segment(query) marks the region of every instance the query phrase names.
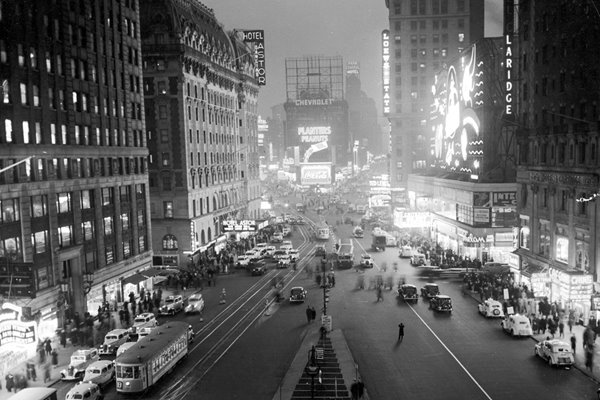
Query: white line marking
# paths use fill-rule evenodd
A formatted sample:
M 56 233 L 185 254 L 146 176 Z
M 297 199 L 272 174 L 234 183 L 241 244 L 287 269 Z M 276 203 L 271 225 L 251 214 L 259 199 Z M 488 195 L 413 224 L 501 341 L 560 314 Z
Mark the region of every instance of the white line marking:
M 487 399 L 492 400 L 492 399 L 489 395 L 483 388 L 469 372 L 466 368 L 453 353 L 436 334 L 433 330 L 423 319 L 410 304 L 407 304 L 413 312 L 421 321 L 438 341 L 455 360 L 459 365 L 486 397 Z

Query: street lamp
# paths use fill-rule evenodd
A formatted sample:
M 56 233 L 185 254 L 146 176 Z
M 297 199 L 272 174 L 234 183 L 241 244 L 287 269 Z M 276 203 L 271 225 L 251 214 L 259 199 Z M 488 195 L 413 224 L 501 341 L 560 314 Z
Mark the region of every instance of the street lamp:
M 94 273 L 92 272 L 87 272 L 83 274 L 83 286 L 84 294 L 87 295 L 90 291 L 92 287 L 92 285 L 94 281 Z
M 66 311 L 69 305 L 69 284 L 66 282 L 59 282 L 60 289 L 59 289 L 57 305 L 60 308 L 62 321 L 61 322 L 61 326 L 64 328 L 66 321 Z

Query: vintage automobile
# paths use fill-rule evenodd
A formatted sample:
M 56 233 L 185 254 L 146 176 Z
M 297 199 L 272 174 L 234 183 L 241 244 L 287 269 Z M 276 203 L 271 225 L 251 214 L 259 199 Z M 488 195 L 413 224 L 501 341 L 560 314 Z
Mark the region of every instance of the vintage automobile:
M 239 255 L 237 258 L 237 264 L 238 268 L 245 268 L 248 264 L 250 260 L 246 255 Z
M 514 314 L 510 315 L 506 315 L 500 324 L 504 332 L 509 334 L 514 337 L 528 337 L 533 335 L 533 331 L 529 320 L 526 316 L 519 314 Z
M 433 283 L 426 283 L 421 289 L 421 295 L 423 298 L 430 299 L 439 294 L 440 293 L 438 284 Z
M 163 305 L 159 309 L 159 315 L 174 315 L 179 312 L 183 310 L 183 297 L 180 295 L 172 295 L 166 297 Z
M 84 349 L 76 350 L 71 356 L 69 366 L 65 369 L 61 370 L 61 379 L 66 381 L 71 380 L 79 380 L 83 378 L 85 371 L 88 366 L 94 362 L 99 361 L 99 354 L 97 349 L 93 348 L 94 349 Z
M 279 249 L 275 251 L 273 257 L 276 260 L 282 259 L 288 257 L 288 252 L 285 250 Z
M 452 302 L 450 297 L 446 295 L 442 295 L 438 294 L 430 298 L 429 304 L 429 308 L 436 311 L 443 312 L 448 312 L 448 313 L 452 312 Z
M 362 254 L 361 257 L 360 266 L 364 268 L 373 268 L 374 264 L 373 265 L 373 260 L 371 256 L 367 254 Z
M 410 258 L 410 262 L 412 266 L 416 266 L 425 265 L 426 263 L 426 258 L 424 254 L 420 253 L 416 253 Z
M 272 242 L 270 243 L 281 243 L 283 240 L 283 234 L 280 232 L 278 232 L 273 234 L 270 241 Z
M 103 344 L 99 347 L 99 353 L 100 357 L 107 356 L 112 356 L 116 355 L 118 347 L 129 340 L 129 331 L 126 329 L 115 329 L 108 332 L 105 336 Z
M 478 305 L 478 312 L 487 318 L 500 318 L 504 317 L 503 307 L 500 302 L 490 298 L 486 300 Z
M 185 313 L 188 314 L 196 313 L 200 313 L 204 310 L 205 304 L 205 302 L 202 294 L 200 293 L 194 293 L 188 298 L 186 307 L 185 308 Z
M 305 301 L 307 295 L 307 291 L 302 287 L 293 287 L 290 292 L 289 302 L 292 303 L 301 303 Z
M 250 271 L 253 276 L 259 275 L 263 275 L 266 271 L 266 265 L 264 261 L 261 260 L 256 262 L 252 262 L 249 266 Z
M 78 400 L 82 399 L 89 400 L 102 400 L 103 396 L 100 390 L 100 386 L 95 383 L 89 382 L 80 382 L 69 390 L 66 395 L 65 400 Z
M 266 247 L 265 248 L 265 256 L 268 257 L 273 257 L 274 254 L 277 249 L 275 246 L 270 245 Z
M 114 362 L 109 360 L 100 360 L 102 361 L 97 361 L 91 364 L 86 368 L 85 373 L 83 379 L 84 382 L 91 382 L 96 384 L 101 387 L 111 382 L 115 377 Z M 134 342 L 126 342 L 129 343 L 136 343 Z
M 399 287 L 398 292 L 399 297 L 406 302 L 408 301 L 412 301 L 417 302 L 419 296 L 418 291 L 416 286 L 409 284 L 404 284 Z
M 286 254 L 285 256 L 278 258 L 277 264 L 277 268 L 279 268 L 283 269 L 288 268 L 291 264 L 292 261 L 291 256 Z
M 158 325 L 158 322 L 155 317 L 154 313 L 142 313 L 135 317 L 132 327 L 130 328 L 130 332 L 136 333 L 138 329 L 148 327 L 154 327 Z
M 324 257 L 322 256 L 326 256 L 326 250 L 325 246 L 321 245 L 317 245 L 316 247 L 315 245 L 315 251 L 314 255 L 318 257 L 319 256 Z
M 260 251 L 254 250 L 247 250 L 244 255 L 248 258 L 249 261 L 257 260 L 261 258 L 261 256 Z
M 546 361 L 550 366 L 563 367 L 571 367 L 574 363 L 574 356 L 568 343 L 555 339 L 543 340 L 535 344 L 534 351 L 535 354 Z
M 289 251 L 289 257 L 290 255 L 291 262 L 297 262 L 299 259 L 299 250 L 295 249 L 293 249 Z

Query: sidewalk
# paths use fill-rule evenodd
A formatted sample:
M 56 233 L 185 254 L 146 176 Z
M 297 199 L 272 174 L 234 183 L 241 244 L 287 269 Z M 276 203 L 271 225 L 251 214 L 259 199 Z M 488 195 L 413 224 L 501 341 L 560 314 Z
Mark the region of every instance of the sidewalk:
M 86 346 L 79 345 L 73 346 L 68 339 L 65 347 L 61 346 L 58 337 L 52 337 L 52 348 L 57 350 L 58 356 L 57 358 L 58 362 L 56 366 L 52 366 L 51 361 L 51 357 L 47 357 L 46 364 L 40 365 L 39 360 L 37 356 L 15 366 L 10 372 L 15 375 L 18 374 L 27 377 L 26 366 L 27 362 L 31 362 L 35 364 L 37 377 L 35 381 L 30 379 L 27 387 L 36 387 L 51 386 L 60 381 L 60 371 L 68 367 L 72 353 L 77 350 L 89 348 Z M 109 327 L 101 327 L 97 320 L 94 327 L 94 343 L 97 348 L 102 342 L 106 333 L 109 331 Z M 173 288 L 163 288 L 163 298 L 173 294 L 181 294 L 185 300 L 193 293 L 201 290 L 194 288 L 183 290 L 176 290 Z M 0 400 L 7 400 L 15 394 L 14 387 L 11 393 L 7 391 L 5 378 L 3 375 L 0 379 Z M 111 312 L 111 318 L 114 318 L 115 324 L 114 329 L 122 328 L 117 311 Z M 45 366 L 47 363 L 49 367 L 50 379 L 44 382 Z

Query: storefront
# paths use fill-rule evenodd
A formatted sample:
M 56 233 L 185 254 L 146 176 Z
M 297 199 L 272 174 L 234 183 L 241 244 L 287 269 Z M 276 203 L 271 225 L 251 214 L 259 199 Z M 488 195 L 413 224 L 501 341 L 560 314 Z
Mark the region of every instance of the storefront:
M 577 270 L 566 270 L 550 267 L 548 271 L 551 289 L 549 300 L 558 302 L 562 307 L 568 310 L 576 310 L 582 317 L 585 322 L 589 317 L 591 307 L 590 300 L 593 293 L 593 275 Z
M 98 307 L 101 307 L 106 301 L 112 309 L 116 309 L 116 305 L 122 301 L 121 292 L 121 285 L 119 279 L 114 279 L 114 280 L 107 282 L 102 285 L 96 285 L 91 288 L 90 292 L 86 296 L 88 312 L 93 316 L 97 315 Z
M 435 243 L 439 244 L 442 248 L 446 250 L 451 249 L 454 253 L 458 253 L 458 244 L 457 231 L 455 226 L 445 222 L 441 220 L 434 217 L 433 222 L 433 238 Z
M 42 330 L 46 333 L 52 333 L 51 337 L 56 333 L 51 330 L 55 327 L 53 322 L 29 320 L 24 315 L 25 308 L 17 306 L 11 303 L 2 303 L 0 310 L 0 376 L 4 376 L 15 367 L 24 361 L 36 355 L 37 342 L 43 338 L 39 336 L 38 326 L 42 324 Z M 53 326 L 43 326 L 49 323 Z

